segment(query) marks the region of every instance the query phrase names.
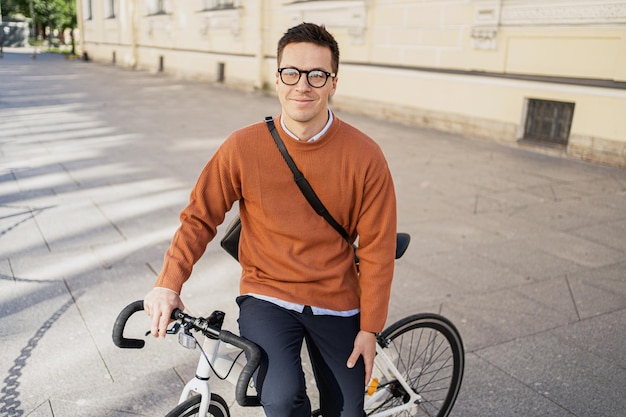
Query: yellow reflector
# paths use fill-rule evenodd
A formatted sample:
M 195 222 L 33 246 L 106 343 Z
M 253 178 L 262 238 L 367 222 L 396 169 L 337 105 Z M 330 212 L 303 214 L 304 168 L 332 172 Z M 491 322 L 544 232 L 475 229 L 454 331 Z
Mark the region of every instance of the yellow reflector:
M 367 395 L 369 396 L 373 395 L 376 391 L 378 386 L 378 378 L 373 378 L 368 387 L 367 391 Z

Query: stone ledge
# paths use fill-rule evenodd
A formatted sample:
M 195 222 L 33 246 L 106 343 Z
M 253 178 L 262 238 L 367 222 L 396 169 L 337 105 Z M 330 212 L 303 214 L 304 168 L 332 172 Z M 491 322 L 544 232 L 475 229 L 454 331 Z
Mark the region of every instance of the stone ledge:
M 571 135 L 566 152 L 569 156 L 592 162 L 597 163 L 626 168 L 626 142 L 620 142 L 613 140 L 589 136 L 579 135 Z

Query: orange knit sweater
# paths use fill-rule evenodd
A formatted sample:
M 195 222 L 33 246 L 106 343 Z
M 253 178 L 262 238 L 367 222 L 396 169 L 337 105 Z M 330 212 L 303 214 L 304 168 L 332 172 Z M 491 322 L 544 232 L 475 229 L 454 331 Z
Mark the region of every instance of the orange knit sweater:
M 223 222 L 226 213 L 238 200 L 242 227 L 239 258 L 242 268 L 240 294 L 257 293 L 296 303 L 340 311 L 361 308 L 361 330 L 380 332 L 386 320 L 394 264 L 396 223 L 396 201 L 392 179 L 385 159 L 378 145 L 372 139 L 336 117 L 329 130 L 315 142 L 295 141 L 282 130 L 279 120 L 274 123 L 290 154 L 332 216 L 345 228 L 354 240 L 358 235 L 360 273 L 355 270 L 352 248 L 323 218 L 317 215 L 295 184 L 292 174 L 263 122 L 236 131 L 225 141 L 204 168 L 191 194 L 190 203 L 180 214 L 181 223 L 165 256 L 163 269 L 154 285 L 179 291 L 191 274 L 192 268 L 216 233 L 216 227 Z

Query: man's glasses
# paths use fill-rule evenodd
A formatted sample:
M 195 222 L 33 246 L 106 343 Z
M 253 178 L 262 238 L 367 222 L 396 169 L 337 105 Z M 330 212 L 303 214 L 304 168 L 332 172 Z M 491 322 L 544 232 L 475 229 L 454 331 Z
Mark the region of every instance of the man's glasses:
M 298 83 L 302 74 L 306 74 L 307 81 L 310 86 L 316 88 L 320 88 L 325 85 L 329 77 L 335 77 L 336 74 L 317 69 L 308 71 L 300 70 L 296 68 L 288 67 L 290 68 L 279 68 L 278 71 L 281 80 L 284 84 L 292 86 Z

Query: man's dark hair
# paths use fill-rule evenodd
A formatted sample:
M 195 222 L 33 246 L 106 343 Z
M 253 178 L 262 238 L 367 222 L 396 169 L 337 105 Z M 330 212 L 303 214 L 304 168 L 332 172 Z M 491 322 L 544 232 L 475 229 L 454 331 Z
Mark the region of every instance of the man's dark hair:
M 319 25 L 311 23 L 302 23 L 289 29 L 278 42 L 277 53 L 277 61 L 280 66 L 283 50 L 288 44 L 306 42 L 329 48 L 331 52 L 331 58 L 332 72 L 338 73 L 339 57 L 339 48 L 337 43 L 333 36 L 327 31 L 324 25 Z

